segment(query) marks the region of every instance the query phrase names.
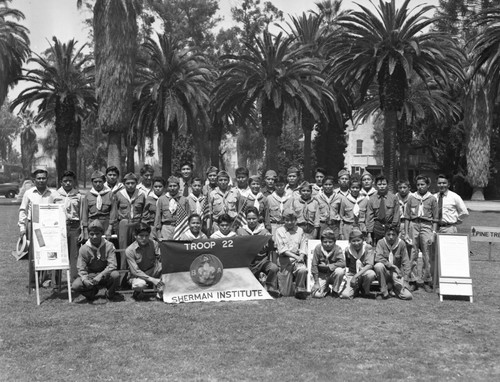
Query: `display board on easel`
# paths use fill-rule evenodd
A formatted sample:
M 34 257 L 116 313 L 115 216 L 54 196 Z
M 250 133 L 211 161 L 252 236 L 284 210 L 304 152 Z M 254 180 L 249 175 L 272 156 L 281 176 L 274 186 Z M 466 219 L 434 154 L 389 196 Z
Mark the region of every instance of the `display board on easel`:
M 471 302 L 473 302 L 473 297 L 472 280 L 470 274 L 469 247 L 469 238 L 467 234 L 438 234 L 437 242 L 438 248 L 437 261 L 439 269 L 439 286 L 440 300 L 443 301 L 443 295 L 468 296 Z
M 40 304 L 38 273 L 39 271 L 56 270 L 67 270 L 68 294 L 68 298 L 71 303 L 70 269 L 68 249 L 67 244 L 66 217 L 63 204 L 34 204 L 32 208 L 32 232 L 34 256 L 34 260 L 36 284 L 37 304 Z

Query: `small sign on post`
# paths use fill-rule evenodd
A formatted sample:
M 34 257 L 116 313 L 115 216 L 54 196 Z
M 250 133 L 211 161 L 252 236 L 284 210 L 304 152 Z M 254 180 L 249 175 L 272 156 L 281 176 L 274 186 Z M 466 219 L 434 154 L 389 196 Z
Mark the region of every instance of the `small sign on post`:
M 489 247 L 488 260 L 491 261 L 492 259 L 492 242 L 500 242 L 500 227 L 491 227 L 475 226 L 471 226 L 471 234 L 470 236 L 472 241 L 479 242 L 489 242 Z

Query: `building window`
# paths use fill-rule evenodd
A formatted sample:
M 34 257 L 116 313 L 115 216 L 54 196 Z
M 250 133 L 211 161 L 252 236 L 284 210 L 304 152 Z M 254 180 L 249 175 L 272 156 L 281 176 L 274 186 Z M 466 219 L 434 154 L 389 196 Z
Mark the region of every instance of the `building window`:
M 362 154 L 363 152 L 363 140 L 357 140 L 356 143 L 356 154 Z
M 352 166 L 351 169 L 351 174 L 359 174 L 359 176 L 362 172 L 362 168 L 358 166 Z

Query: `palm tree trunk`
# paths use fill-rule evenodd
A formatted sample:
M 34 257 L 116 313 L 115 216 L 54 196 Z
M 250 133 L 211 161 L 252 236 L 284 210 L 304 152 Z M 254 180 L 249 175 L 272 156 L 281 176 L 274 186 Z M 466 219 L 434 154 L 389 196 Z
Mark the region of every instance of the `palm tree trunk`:
M 384 169 L 384 174 L 388 181 L 389 190 L 394 191 L 396 188 L 395 184 L 397 179 L 396 154 L 396 132 L 398 121 L 397 116 L 397 112 L 391 108 L 386 108 L 384 111 L 384 127 L 383 131 L 384 143 L 383 147 Z
M 245 128 L 241 127 L 238 132 L 237 139 L 237 157 L 238 167 L 247 167 L 248 161 L 248 153 L 246 149 L 244 148 L 246 139 L 245 138 L 244 129 Z
M 171 126 L 167 131 L 163 132 L 162 143 L 162 175 L 164 179 L 168 179 L 171 175 L 172 163 L 173 141 L 173 134 L 174 128 Z
M 117 131 L 110 131 L 108 135 L 108 157 L 107 166 L 115 166 L 122 170 L 121 161 L 121 133 Z
M 265 157 L 265 170 L 271 169 L 278 170 L 278 156 L 279 152 L 278 148 L 279 138 L 281 136 L 283 124 L 283 116 L 284 108 L 282 104 L 279 108 L 274 107 L 274 102 L 270 99 L 264 99 L 261 110 L 262 117 L 262 131 L 266 140 Z
M 127 173 L 131 172 L 134 173 L 135 171 L 134 154 L 135 156 L 135 146 L 132 146 L 130 143 L 127 147 Z
M 75 172 L 77 176 L 76 178 L 78 179 L 78 148 L 80 144 L 81 134 L 81 120 L 79 119 L 74 121 L 71 132 L 69 136 L 69 140 L 68 144 L 70 148 L 69 153 L 69 169 Z
M 412 139 L 412 129 L 407 125 L 406 121 L 406 117 L 407 116 L 403 115 L 398 127 L 397 132 L 397 139 L 399 147 L 399 160 L 398 179 L 404 180 L 408 179 L 409 169 L 409 152 L 410 146 Z
M 303 110 L 301 115 L 302 123 L 302 128 L 304 135 L 304 144 L 303 148 L 304 158 L 304 165 L 303 170 L 304 180 L 310 181 L 311 176 L 312 172 L 311 165 L 311 137 L 312 131 L 314 127 L 315 122 L 314 118 L 311 113 L 307 110 Z
M 63 172 L 67 170 L 68 160 L 68 135 L 65 131 L 58 133 L 57 142 L 57 148 L 56 169 L 57 179 L 59 179 Z
M 212 129 L 210 129 L 210 161 L 213 166 L 219 167 L 220 147 L 220 143 L 222 139 L 222 135 L 223 125 L 221 121 L 215 118 L 213 122 Z
M 278 151 L 279 139 L 279 135 L 269 135 L 264 138 L 266 138 L 265 161 L 265 169 L 279 169 L 278 157 L 279 149 Z
M 489 181 L 490 151 L 490 145 L 492 117 L 492 107 L 489 95 L 489 87 L 483 83 L 475 83 L 472 84 L 470 89 L 466 96 L 464 105 L 465 111 L 464 121 L 467 133 L 466 138 L 467 179 L 473 189 L 472 200 L 484 200 L 484 196 L 483 192 Z

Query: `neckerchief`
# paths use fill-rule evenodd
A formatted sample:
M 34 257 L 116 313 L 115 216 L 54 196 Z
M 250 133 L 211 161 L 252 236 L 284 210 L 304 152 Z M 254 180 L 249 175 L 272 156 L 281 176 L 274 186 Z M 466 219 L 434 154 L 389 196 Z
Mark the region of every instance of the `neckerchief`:
M 321 250 L 326 259 L 327 259 L 332 256 L 335 251 L 335 248 L 332 249 L 332 251 L 328 252 L 322 247 L 324 246 L 321 246 Z
M 101 253 L 100 249 L 106 244 L 107 240 L 104 238 L 101 239 L 101 245 L 100 243 L 99 247 L 94 246 L 88 238 L 87 242 L 85 244 L 89 246 L 92 250 L 96 251 L 96 256 L 99 261 L 101 258 Z
M 307 209 L 308 204 L 312 203 L 315 200 L 312 198 L 308 200 L 307 201 L 302 199 L 302 197 L 297 200 L 302 204 L 303 204 L 302 211 L 302 215 L 304 218 L 305 222 L 309 224 L 308 222 L 309 212 L 308 207 Z
M 346 196 L 350 194 L 350 190 L 349 189 L 345 191 L 343 191 L 339 188 L 340 189 L 335 190 L 335 192 L 343 196 L 348 197 Z
M 260 201 L 263 197 L 263 195 L 260 191 L 257 195 L 255 195 L 252 193 L 251 192 L 248 196 L 248 200 L 251 201 L 253 200 L 254 204 L 254 207 L 258 209 L 256 210 L 259 210 L 260 204 L 259 199 Z
M 102 207 L 102 195 L 104 195 L 111 191 L 107 186 L 103 186 L 105 187 L 100 191 L 96 191 L 94 187 L 93 186 L 89 192 L 91 193 L 91 194 L 96 196 L 96 209 L 100 211 Z
M 282 216 L 284 209 L 284 205 L 286 201 L 291 197 L 285 193 L 284 193 L 282 197 L 277 194 L 275 190 L 271 195 L 273 197 L 280 203 L 280 213 Z
M 202 194 L 201 193 L 199 197 L 197 197 L 191 192 L 189 195 L 190 198 L 194 200 L 196 205 L 195 208 L 197 214 L 201 216 L 202 214 L 202 203 L 204 200 L 204 195 Z
M 362 269 L 363 265 L 361 258 L 365 252 L 366 247 L 367 243 L 363 242 L 363 246 L 361 247 L 360 251 L 356 251 L 351 244 L 349 245 L 348 249 L 350 253 L 356 260 L 356 273 L 357 273 Z
M 107 182 L 105 184 L 105 189 L 106 187 L 110 189 L 112 193 L 115 193 L 119 191 L 124 188 L 124 187 L 123 183 L 119 182 L 118 182 L 112 187 L 111 188 Z
M 405 198 L 402 198 L 400 194 L 398 193 L 397 192 L 398 201 L 400 208 L 400 215 L 403 216 L 404 214 L 405 208 L 410 194 L 408 193 Z
M 383 238 L 383 242 L 389 251 L 389 255 L 388 259 L 390 263 L 390 264 L 394 264 L 394 250 L 398 247 L 400 240 L 398 237 L 395 242 L 391 247 L 385 238 Z
M 138 197 L 140 195 L 140 191 L 136 189 L 133 194 L 131 198 L 126 190 L 127 189 L 121 189 L 123 190 L 119 191 L 127 200 L 130 204 L 130 219 L 133 219 L 134 216 L 133 205 L 135 201 Z
M 418 212 L 417 215 L 418 217 L 422 217 L 424 215 L 423 208 L 423 202 L 428 198 L 434 196 L 429 192 L 422 196 L 417 192 L 416 191 L 413 195 L 419 202 Z
M 71 212 L 70 205 L 70 196 L 78 195 L 79 193 L 80 192 L 75 189 L 71 189 L 69 192 L 69 193 L 65 191 L 63 187 L 60 187 L 57 191 L 60 195 L 64 197 L 64 208 L 67 215 L 66 216 Z
M 360 202 L 366 197 L 360 194 L 357 198 L 355 198 L 350 194 L 348 194 L 345 198 L 354 204 L 353 209 L 353 213 L 356 219 L 358 219 L 360 210 L 359 203 Z
M 377 190 L 373 187 L 371 187 L 371 189 L 367 191 L 363 189 L 360 190 L 360 195 L 362 195 L 366 197 L 369 197 L 377 192 Z
M 253 231 L 249 228 L 247 224 L 244 225 L 240 227 L 251 235 L 258 235 L 261 231 L 265 229 L 264 225 L 261 222 Z
M 178 206 L 178 201 L 180 197 L 179 193 L 178 192 L 175 196 L 171 196 L 170 193 L 166 193 L 169 198 L 169 207 L 168 207 L 171 214 L 174 215 L 177 210 Z

